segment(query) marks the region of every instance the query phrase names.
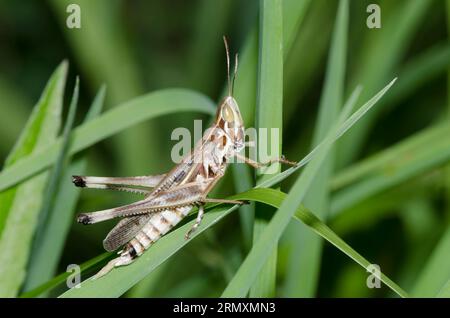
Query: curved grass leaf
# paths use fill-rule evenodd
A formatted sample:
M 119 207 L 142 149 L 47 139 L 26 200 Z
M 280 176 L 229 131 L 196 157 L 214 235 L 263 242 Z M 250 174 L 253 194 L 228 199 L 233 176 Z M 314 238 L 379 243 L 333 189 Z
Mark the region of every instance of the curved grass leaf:
M 445 291 L 445 285 L 450 278 L 450 227 L 447 226 L 447 228 L 444 234 L 438 243 L 431 256 L 416 281 L 416 283 L 411 294 L 415 297 L 437 297 L 443 288 Z
M 107 106 L 122 103 L 145 92 L 142 79 L 143 74 L 127 34 L 127 28 L 122 17 L 123 4 L 119 1 L 112 2 L 107 0 L 90 1 L 86 0 L 51 0 L 49 4 L 60 24 L 64 35 L 72 49 L 73 54 L 88 80 L 87 82 L 97 88 L 101 83 L 105 83 L 109 88 L 108 101 Z M 132 127 L 126 132 L 114 138 L 113 148 L 122 174 L 132 175 L 137 171 L 157 167 L 161 160 L 158 152 L 153 152 L 152 149 L 160 149 L 158 122 L 149 122 L 144 126 Z M 81 9 L 81 28 L 75 30 L 66 27 L 66 21 L 68 17 L 67 8 L 71 4 L 78 4 Z M 147 147 L 143 147 L 134 141 L 139 140 L 143 136 L 154 136 L 147 139 Z M 91 55 L 95 52 L 95 58 Z
M 450 280 L 448 280 L 448 281 L 442 289 L 441 289 L 436 297 L 439 298 L 450 298 Z
M 188 90 L 180 89 L 167 89 L 150 93 L 134 99 L 106 112 L 102 115 L 76 128 L 73 132 L 73 139 L 68 153 L 72 155 L 92 145 L 124 130 L 128 128 L 151 118 L 177 112 L 187 112 L 189 111 L 206 113 L 211 115 L 215 113 L 215 107 L 211 100 L 200 94 Z M 61 137 L 56 142 L 38 153 L 21 160 L 12 166 L 5 169 L 0 173 L 0 191 L 5 189 L 41 171 L 51 165 L 56 159 L 59 147 L 61 146 Z
M 383 111 L 387 112 L 391 109 L 400 104 L 404 99 L 409 97 L 419 89 L 444 73 L 450 67 L 450 46 L 446 43 L 438 44 L 410 60 L 399 72 L 399 79 L 395 90 L 381 102 L 386 105 L 383 107 Z
M 333 182 L 334 187 L 341 187 L 349 183 L 351 185 L 337 192 L 333 195 L 331 207 L 331 213 L 333 217 L 361 201 L 423 173 L 431 169 L 448 162 L 450 155 L 450 140 L 447 138 L 450 132 L 450 125 L 446 124 L 430 128 L 413 136 L 397 145 L 390 148 L 346 169 L 341 173 L 337 175 Z
M 81 283 L 81 288 L 70 289 L 59 297 L 118 297 L 131 287 L 138 281 L 154 270 L 157 266 L 180 249 L 189 242 L 184 239 L 184 234 L 196 220 L 191 221 L 166 235 L 157 242 L 152 248 L 147 251 L 131 265 L 114 269 L 112 272 L 98 280 L 86 280 Z M 361 256 L 343 241 L 333 232 L 307 209 L 302 206 L 296 210 L 294 217 L 303 222 L 362 266 L 367 267 L 370 263 Z M 284 200 L 287 195 L 277 190 L 269 189 L 251 189 L 253 190 L 233 196 L 230 198 L 241 200 L 247 200 L 256 201 L 271 205 L 277 208 Z M 236 209 L 236 206 L 229 208 L 222 206 L 214 208 L 205 214 L 202 224 L 192 236 L 197 236 L 211 226 Z M 407 296 L 404 291 L 383 274 L 379 278 L 398 294 L 402 296 Z
M 256 25 L 249 33 L 245 42 L 242 52 L 239 56 L 240 57 L 238 74 L 235 81 L 234 95 L 239 105 L 246 127 L 253 125 L 255 116 L 255 112 L 257 85 L 258 63 L 258 29 Z M 283 55 L 286 61 L 299 27 L 309 6 L 311 0 L 284 0 L 282 4 L 283 6 L 283 48 L 284 46 Z M 239 74 L 245 74 L 245 76 L 240 76 Z
M 339 114 L 339 108 L 343 102 L 347 48 L 347 38 L 349 18 L 349 0 L 340 0 L 329 57 L 325 82 L 319 108 L 319 112 L 314 134 L 313 145 L 317 146 L 326 136 L 330 128 L 337 119 Z M 293 231 L 290 238 L 292 249 L 290 255 L 286 277 L 285 295 L 289 297 L 313 297 L 316 292 L 319 275 L 322 241 L 299 224 L 296 227 L 297 231 Z M 314 211 L 319 218 L 326 220 L 329 210 L 329 203 L 330 197 L 328 184 L 334 168 L 334 150 L 331 150 L 306 195 L 303 204 Z
M 81 289 L 72 289 L 62 295 L 64 297 L 117 297 L 121 295 L 141 280 L 149 273 L 186 244 L 186 240 L 184 240 L 184 234 L 177 232 L 183 229 L 185 232 L 191 224 L 187 224 L 172 232 L 162 237 L 154 247 L 136 260 L 136 264 L 142 264 L 140 265 L 129 266 L 126 268 L 119 268 L 108 275 L 104 278 L 96 281 L 86 281 Z M 325 147 L 330 145 L 334 142 L 352 126 L 360 117 L 364 115 L 393 84 L 394 80 L 368 102 L 364 105 L 344 122 L 341 126 L 337 127 L 335 133 L 330 135 L 314 150 L 299 163 L 299 167 L 313 158 Z M 236 205 L 229 209 L 223 208 L 219 208 L 213 212 L 206 214 L 201 226 L 198 231 L 194 232 L 194 237 L 200 234 L 203 230 L 216 223 L 227 214 L 238 208 Z M 347 112 L 352 109 L 353 105 L 359 94 L 358 89 L 350 98 L 341 114 L 341 122 L 347 117 Z M 266 182 L 270 186 L 286 178 L 289 174 L 280 173 Z M 262 188 L 261 183 L 258 187 Z M 174 233 L 178 233 L 177 237 Z
M 0 194 L 0 251 L 0 297 L 15 297 L 26 275 L 26 268 L 33 236 L 38 219 L 38 215 L 42 204 L 44 190 L 47 178 L 47 172 L 31 178 L 25 182 Z M 19 139 L 8 158 L 5 166 L 10 167 L 24 157 L 41 151 L 56 140 L 60 125 L 64 90 L 68 65 L 67 62 L 63 62 L 52 75 L 32 113 Z
M 259 49 L 259 63 L 256 116 L 255 125 L 256 129 L 266 129 L 265 136 L 268 154 L 259 154 L 258 162 L 265 162 L 271 158 L 280 156 L 282 152 L 282 128 L 283 120 L 282 116 L 283 102 L 283 18 L 282 1 L 276 0 L 264 1 L 260 0 Z M 277 253 L 277 247 L 274 246 L 270 255 L 250 290 L 250 297 L 275 297 Z M 273 214 L 273 208 L 256 204 L 256 212 L 253 231 L 253 242 L 257 241 L 259 236 L 263 231 L 267 223 L 266 214 Z M 264 174 L 260 169 L 257 173 L 259 183 L 269 178 L 269 174 Z M 271 165 L 272 174 L 280 172 L 281 168 L 280 164 Z M 278 136 L 272 136 L 273 129 L 278 132 Z M 261 134 L 260 140 L 264 138 Z M 268 155 L 262 158 L 261 155 Z
M 271 220 L 266 229 L 261 235 L 259 240 L 254 244 L 252 249 L 234 277 L 225 290 L 223 296 L 230 297 L 241 297 L 245 296 L 264 263 L 269 255 L 270 249 L 277 244 L 279 238 L 288 224 L 295 211 L 302 201 L 310 185 L 321 166 L 334 142 L 344 131 L 352 125 L 372 107 L 384 94 L 393 84 L 395 79 L 358 110 L 340 126 L 346 117 L 347 112 L 352 109 L 353 104 L 350 102 L 345 105 L 341 113 L 340 119 L 334 126 L 323 142 L 316 147 L 317 151 L 314 161 L 311 161 L 301 175 L 296 181 L 289 193 L 287 197 Z M 278 177 L 273 177 L 264 183 L 271 184 Z M 298 166 L 290 169 L 288 171 L 299 167 L 301 162 Z M 355 101 L 351 97 L 349 101 Z M 283 172 L 277 175 L 282 176 Z M 264 187 L 260 184 L 259 187 Z
M 390 2 L 391 8 L 383 10 L 383 21 L 382 28 L 374 32 L 370 29 L 365 29 L 364 40 L 359 56 L 354 57 L 355 62 L 354 71 L 349 83 L 352 88 L 359 83 L 363 83 L 367 91 L 360 97 L 365 99 L 379 89 L 379 84 L 389 79 L 396 71 L 401 60 L 406 53 L 415 31 L 421 26 L 428 10 L 434 1 L 432 0 L 406 0 L 402 1 Z M 378 116 L 383 108 L 381 107 L 374 112 L 359 123 L 351 133 L 341 140 L 338 150 L 338 165 L 343 166 L 349 163 L 361 149 L 364 141 Z M 385 2 L 384 6 L 389 5 Z
M 65 283 L 67 279 L 73 272 L 64 272 L 37 287 L 32 290 L 20 294 L 19 298 L 32 298 L 41 297 L 47 294 Z M 85 274 L 92 271 L 94 269 L 99 269 L 99 267 L 102 262 L 110 260 L 115 253 L 106 252 L 80 265 L 80 270 L 82 274 Z
M 2 141 L 0 144 L 0 162 L 1 162 L 13 145 L 23 126 L 25 125 L 29 111 L 28 111 L 32 104 L 24 94 L 16 87 L 15 83 L 12 82 L 0 75 L 0 134 Z M 10 110 L 14 108 L 14 112 Z
M 161 238 L 155 246 L 150 249 L 143 255 L 137 259 L 134 265 L 116 269 L 104 278 L 94 281 L 86 281 L 82 283 L 82 287 L 78 289 L 72 289 L 60 296 L 65 297 L 117 297 L 121 295 L 141 280 L 149 273 L 186 244 L 184 237 L 185 232 L 192 224 L 185 224 L 185 225 Z M 316 155 L 328 147 L 343 134 L 360 118 L 364 115 L 393 84 L 394 80 L 368 102 L 364 105 L 344 122 L 341 126 L 337 127 L 333 135 L 328 136 L 318 147 L 319 150 L 314 151 L 299 163 L 308 161 Z M 219 207 L 212 212 L 206 214 L 199 230 L 194 233 L 194 237 L 200 234 L 203 230 L 216 223 L 227 214 L 238 208 L 238 206 L 234 206 L 228 209 Z M 281 173 L 269 180 L 268 184 L 275 184 L 290 175 Z M 352 108 L 354 102 L 358 94 L 353 94 L 345 108 L 343 114 Z
M 58 188 L 54 189 L 49 187 L 47 191 L 55 198 L 47 221 L 44 225 L 44 229 L 40 238 L 36 235 L 32 256 L 30 259 L 29 270 L 24 288 L 25 292 L 50 279 L 56 271 L 70 227 L 73 221 L 73 212 L 80 192 L 79 188 L 74 187 L 71 181 L 71 176 L 77 174 L 83 175 L 87 165 L 87 160 L 82 153 L 69 163 L 69 158 L 65 157 L 69 144 L 69 134 L 66 130 L 64 138 L 65 151 L 61 150 L 65 154 L 63 162 L 59 159 L 57 164 L 64 164 L 64 168 L 58 178 Z M 100 114 L 102 109 L 105 95 L 105 87 L 102 87 L 96 97 L 84 121 L 87 122 Z M 69 116 L 66 123 L 67 128 L 71 121 Z

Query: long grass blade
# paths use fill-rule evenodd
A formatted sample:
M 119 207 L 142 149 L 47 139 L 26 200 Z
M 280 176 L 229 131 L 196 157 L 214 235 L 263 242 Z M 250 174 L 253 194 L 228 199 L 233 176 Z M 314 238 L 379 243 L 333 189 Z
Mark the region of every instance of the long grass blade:
M 67 291 L 60 296 L 64 298 L 95 297 L 119 297 L 137 282 L 155 269 L 165 260 L 171 256 L 188 243 L 184 238 L 184 234 L 196 220 L 191 221 L 169 233 L 162 238 L 150 249 L 143 255 L 136 260 L 132 265 L 116 269 L 107 275 L 97 280 L 86 280 L 82 282 L 80 288 L 74 288 Z M 361 256 L 343 241 L 324 224 L 308 210 L 301 205 L 296 211 L 294 217 L 309 225 L 316 232 L 338 248 L 359 264 L 366 268 L 370 263 Z M 230 197 L 234 199 L 255 201 L 271 205 L 277 209 L 285 199 L 286 194 L 276 190 L 270 189 L 253 189 L 249 191 Z M 197 236 L 211 226 L 215 224 L 237 208 L 236 206 L 229 208 L 221 206 L 212 209 L 205 214 L 202 224 L 192 236 Z M 401 296 L 408 296 L 405 292 L 387 277 L 382 273 L 379 278 L 389 287 Z
M 276 151 L 276 153 L 268 153 L 269 158 L 264 158 L 258 157 L 260 162 L 268 161 L 270 157 L 277 157 L 281 155 L 282 151 L 282 132 L 283 80 L 283 18 L 282 1 L 278 0 L 260 0 L 260 19 L 258 88 L 256 116 L 256 130 L 266 129 L 266 143 L 268 151 Z M 250 297 L 274 297 L 276 281 L 277 247 L 275 246 L 272 250 L 269 258 L 264 265 L 261 271 L 250 290 Z M 263 231 L 267 223 L 267 218 L 265 217 L 268 213 L 273 214 L 272 208 L 256 204 L 256 210 L 253 241 L 256 242 Z M 258 177 L 257 184 L 270 177 L 259 170 L 257 173 Z M 271 166 L 275 173 L 280 172 L 281 168 L 278 163 L 275 167 Z M 278 135 L 272 136 L 273 130 L 277 131 Z M 263 137 L 259 135 L 260 142 Z
M 450 278 L 450 227 L 447 226 L 446 231 L 433 251 L 431 256 L 417 279 L 416 283 L 411 294 L 415 297 L 436 297 L 440 292 Z
M 134 125 L 142 122 L 148 119 L 176 112 L 186 112 L 190 111 L 206 113 L 211 115 L 215 113 L 215 107 L 212 101 L 200 94 L 188 90 L 178 89 L 168 89 L 150 93 L 120 105 L 117 107 L 106 112 L 102 115 L 95 119 L 74 129 L 73 138 L 69 152 L 72 155 L 92 145 L 124 130 Z M 5 168 L 0 174 L 0 192 L 39 172 L 51 165 L 55 161 L 61 142 L 61 137 L 55 143 L 47 147 L 38 153 L 21 160 L 10 167 Z
M 0 258 L 0 297 L 12 297 L 16 296 L 22 284 L 26 274 L 26 268 L 33 236 L 38 220 L 38 215 L 42 204 L 45 185 L 47 178 L 47 172 L 31 178 L 20 185 L 0 194 L 0 247 L 1 251 Z M 6 162 L 6 167 L 12 166 L 22 158 L 40 151 L 56 140 L 60 125 L 64 90 L 68 66 L 67 62 L 63 62 L 53 74 L 34 109 L 18 141 L 14 147 Z
M 365 91 L 361 98 L 365 99 L 379 89 L 379 84 L 393 76 L 395 71 L 405 54 L 414 34 L 423 22 L 427 12 L 433 2 L 432 0 L 408 0 L 392 3 L 390 9 L 383 10 L 383 26 L 376 32 L 370 29 L 365 29 L 364 42 L 359 55 L 354 60 L 356 61 L 354 67 L 355 71 L 349 81 L 350 87 L 353 87 L 359 83 L 364 83 Z M 343 138 L 338 149 L 338 162 L 339 167 L 346 165 L 359 153 L 364 141 L 374 122 L 380 114 L 382 107 L 381 107 L 358 124 L 352 132 Z
M 259 271 L 269 255 L 270 249 L 277 244 L 279 238 L 303 199 L 309 187 L 336 138 L 341 135 L 375 104 L 393 84 L 395 79 L 358 110 L 340 126 L 338 125 L 343 121 L 343 117 L 336 123 L 331 131 L 322 143 L 316 147 L 317 153 L 314 161 L 311 161 L 291 189 L 288 196 L 269 223 L 266 229 L 252 249 L 234 277 L 225 290 L 222 296 L 231 297 L 241 297 L 245 296 Z M 351 104 L 347 104 L 342 111 L 343 115 L 350 109 L 352 109 Z M 269 184 L 274 181 L 275 177 L 268 180 Z M 277 175 L 279 177 L 282 173 Z
M 446 124 L 430 128 L 411 137 L 403 142 L 359 163 L 337 175 L 333 182 L 333 187 L 341 187 L 349 183 L 349 186 L 344 188 L 333 195 L 331 207 L 331 215 L 334 217 L 343 211 L 368 198 L 374 195 L 391 188 L 425 172 L 437 167 L 447 162 L 450 157 L 450 143 L 447 137 L 450 131 L 450 125 Z
M 87 160 L 82 152 L 69 163 L 69 158 L 64 158 L 64 168 L 62 172 L 58 177 L 58 189 L 53 189 L 50 187 L 46 190 L 55 196 L 48 219 L 41 237 L 36 236 L 34 246 L 34 250 L 30 259 L 29 272 L 24 289 L 26 291 L 31 289 L 51 279 L 56 271 L 70 227 L 73 221 L 73 212 L 79 196 L 80 189 L 74 187 L 71 181 L 71 176 L 77 174 L 84 174 L 87 164 Z M 94 100 L 84 121 L 87 122 L 100 114 L 102 109 L 105 95 L 105 87 L 103 86 Z M 69 137 L 68 128 L 73 119 L 69 116 L 66 123 L 63 142 L 64 148 L 60 151 L 67 157 L 67 152 L 70 140 Z M 73 106 L 71 106 L 69 113 L 70 115 Z M 74 97 L 72 103 L 76 102 Z M 58 162 L 60 163 L 61 156 Z
M 326 137 L 329 129 L 337 119 L 339 114 L 339 108 L 343 101 L 347 47 L 347 37 L 349 18 L 349 0 L 340 0 L 328 62 L 327 73 L 319 108 L 319 112 L 314 135 L 313 145 L 315 146 Z M 296 242 L 291 242 L 292 248 L 289 259 L 288 270 L 286 277 L 285 295 L 289 297 L 313 297 L 316 292 L 319 273 L 321 253 L 321 240 L 297 223 L 295 234 L 289 239 Z M 326 220 L 329 210 L 329 203 L 330 197 L 328 184 L 334 168 L 334 150 L 332 149 L 306 195 L 303 204 L 315 212 L 319 218 Z

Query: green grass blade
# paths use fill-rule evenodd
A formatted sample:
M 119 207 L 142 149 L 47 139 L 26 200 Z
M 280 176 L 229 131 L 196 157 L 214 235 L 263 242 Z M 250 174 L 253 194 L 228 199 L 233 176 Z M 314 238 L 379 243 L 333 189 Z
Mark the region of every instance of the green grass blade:
M 37 223 L 47 177 L 46 172 L 32 178 L 23 183 L 0 194 L 0 246 L 2 253 L 0 253 L 0 297 L 13 297 L 17 294 L 26 274 L 26 268 L 33 236 Z M 29 119 L 26 126 L 8 158 L 5 166 L 10 167 L 24 157 L 40 151 L 56 140 L 60 125 L 64 90 L 68 65 L 64 61 L 53 74 L 44 90 Z
M 29 272 L 24 290 L 29 290 L 37 286 L 50 279 L 56 271 L 70 227 L 73 221 L 73 212 L 79 196 L 80 189 L 74 187 L 71 181 L 71 176 L 78 174 L 83 175 L 87 165 L 87 160 L 84 154 L 75 157 L 69 165 L 65 167 L 58 179 L 58 189 L 54 189 L 48 188 L 48 191 L 55 196 L 47 222 L 45 224 L 45 231 L 39 239 L 37 235 L 35 241 L 34 250 L 30 259 Z M 105 87 L 102 87 L 96 97 L 84 121 L 87 122 L 100 114 L 102 109 L 105 95 Z M 68 117 L 66 125 L 63 142 L 65 150 L 61 150 L 61 153 L 67 154 L 69 138 L 68 128 L 73 118 Z M 65 166 L 68 162 L 68 158 L 64 158 Z
M 285 124 L 291 122 L 298 120 L 296 115 L 298 111 L 298 106 L 305 96 L 314 88 L 322 73 L 322 69 L 325 62 L 331 36 L 336 8 L 337 1 L 332 2 L 325 0 L 315 0 L 308 3 L 307 12 L 302 22 L 299 30 L 285 61 L 285 65 L 290 66 L 285 68 L 284 77 L 284 114 Z M 317 30 L 320 30 L 321 37 L 317 37 Z M 297 147 L 292 147 L 298 152 Z
M 245 126 L 249 127 L 253 125 L 255 117 L 255 112 L 257 84 L 258 64 L 258 29 L 256 26 L 249 32 L 243 48 L 240 54 L 239 69 L 235 84 L 234 95 L 239 104 L 240 109 L 244 120 Z M 309 6 L 310 0 L 284 0 L 282 4 L 284 17 L 283 22 L 283 47 L 286 49 L 283 51 L 284 59 L 286 59 L 292 46 L 292 42 L 298 32 L 298 28 L 302 21 Z
M 450 280 L 449 280 L 442 289 L 441 289 L 436 297 L 439 298 L 450 298 Z
M 450 65 L 450 45 L 444 43 L 436 45 L 410 60 L 399 72 L 399 79 L 396 85 L 396 90 L 394 91 L 383 99 L 383 111 L 388 112 L 405 99 L 409 97 L 423 86 L 429 83 L 446 71 Z
M 107 106 L 121 103 L 144 93 L 143 78 L 145 74 L 141 74 L 138 62 L 134 55 L 134 51 L 127 34 L 127 27 L 122 16 L 123 5 L 120 1 L 112 2 L 105 0 L 94 1 L 84 0 L 53 0 L 49 3 L 59 21 L 59 23 L 76 59 L 89 83 L 96 88 L 105 82 L 109 89 Z M 162 160 L 158 152 L 151 151 L 160 148 L 158 123 L 151 121 L 144 126 L 132 127 L 125 133 L 113 138 L 114 142 L 115 157 L 118 161 L 121 173 L 131 175 L 150 169 L 158 167 Z M 79 4 L 81 12 L 81 29 L 71 29 L 66 26 L 66 21 L 68 17 L 66 10 L 69 4 Z M 134 141 L 139 140 L 143 136 L 154 136 L 146 140 L 147 147 L 143 147 Z M 94 51 L 96 58 L 92 57 Z
M 333 195 L 331 211 L 333 217 L 345 210 L 361 201 L 423 173 L 448 162 L 450 155 L 450 140 L 447 138 L 450 132 L 450 126 L 446 124 L 431 128 L 419 133 L 403 142 L 369 158 L 343 171 L 333 180 L 333 187 L 339 188 L 347 184 L 351 184 Z
M 336 141 L 338 139 L 343 135 L 361 118 L 375 105 L 378 101 L 392 86 L 395 83 L 396 79 L 394 79 L 385 87 L 354 113 L 340 126 L 335 135 L 329 137 L 323 141 L 317 146 L 306 156 L 302 160 L 298 162 L 297 166 L 290 168 L 262 183 L 259 187 L 269 187 L 280 182 L 299 169 L 308 163 L 317 156 L 317 153 L 323 149 L 327 143 Z M 362 90 L 359 86 L 353 93 L 349 99 L 346 104 L 349 105 L 353 105 Z
M 118 297 L 134 285 L 189 242 L 184 239 L 185 233 L 192 225 L 195 220 L 192 220 L 186 224 L 165 235 L 152 248 L 147 251 L 131 265 L 114 269 L 115 270 L 98 280 L 86 280 L 81 283 L 81 288 L 68 290 L 60 296 L 64 298 L 93 297 Z M 312 227 L 315 231 L 341 250 L 364 267 L 370 263 L 366 260 L 339 238 L 308 210 L 301 206 L 296 212 L 295 216 Z M 250 191 L 233 196 L 230 198 L 241 200 L 250 200 L 268 204 L 277 208 L 281 205 L 287 195 L 277 190 L 269 189 L 252 189 Z M 215 224 L 237 208 L 236 206 L 229 208 L 218 206 L 208 211 L 205 215 L 202 224 L 192 236 L 196 237 L 211 226 Z M 383 282 L 403 297 L 407 295 L 404 291 L 382 273 L 381 278 Z
M 283 53 L 285 60 L 291 50 L 300 26 L 312 1 L 310 0 L 283 0 L 282 3 L 282 9 L 283 23 L 282 27 L 283 33 Z
M 123 268 L 119 268 L 112 272 L 104 278 L 94 281 L 86 281 L 82 283 L 82 287 L 78 289 L 72 289 L 60 296 L 65 297 L 93 297 L 97 296 L 108 297 L 117 297 L 121 295 L 138 282 L 181 248 L 187 243 L 183 236 L 192 223 L 192 221 L 160 239 L 156 245 L 147 251 L 144 255 L 137 259 L 134 265 Z M 343 134 L 374 105 L 383 94 L 393 85 L 393 81 L 370 100 L 344 122 L 336 131 L 335 135 L 327 137 L 324 143 L 319 146 L 319 150 L 323 150 L 324 146 L 330 145 L 339 137 Z M 194 233 L 194 237 L 200 234 L 208 227 L 216 223 L 225 216 L 238 208 L 236 205 L 229 209 L 221 208 L 216 209 L 212 212 L 206 214 L 200 228 Z M 272 178 L 269 183 L 275 184 L 288 176 L 280 172 L 279 177 Z M 353 94 L 350 100 L 354 102 L 358 94 Z M 306 161 L 315 156 L 314 153 L 308 156 Z M 352 107 L 352 102 L 347 103 Z
M 256 119 L 256 129 L 266 129 L 267 133 L 267 149 L 272 152 L 272 140 L 276 143 L 276 153 L 268 153 L 270 157 L 280 156 L 282 152 L 282 132 L 283 82 L 283 12 L 282 1 L 278 0 L 261 0 L 260 5 L 259 66 L 258 79 Z M 276 245 L 272 250 L 269 258 L 256 279 L 249 293 L 250 297 L 275 297 L 277 249 Z M 266 214 L 272 209 L 262 205 L 256 204 L 256 210 L 253 241 L 256 242 L 263 231 L 267 223 Z M 263 171 L 257 171 L 258 183 L 268 179 L 269 175 L 263 173 Z M 276 141 L 272 135 L 272 129 L 278 129 L 278 138 Z M 257 161 L 264 162 L 270 158 L 260 158 Z M 279 172 L 281 168 L 277 163 L 275 173 Z
M 435 249 L 433 251 L 425 266 L 417 279 L 416 283 L 411 294 L 415 297 L 434 297 L 438 295 L 450 278 L 450 228 L 448 225 L 446 230 Z
M 422 130 L 394 145 L 346 168 L 342 170 L 334 176 L 331 184 L 332 190 L 338 190 L 356 183 L 364 179 L 390 171 L 394 165 L 404 164 L 403 158 L 408 158 L 410 153 L 415 154 L 423 152 L 432 147 L 433 141 L 436 142 L 443 139 L 450 131 L 450 125 L 443 123 L 430 126 Z
M 31 104 L 31 103 L 17 87 L 11 82 L 1 76 L 0 77 L 0 100 L 2 101 L 0 105 L 0 134 L 2 141 L 0 144 L 0 162 L 3 162 L 3 158 L 11 148 L 20 132 L 21 128 L 25 125 L 28 114 L 28 110 Z M 12 113 L 11 109 L 15 109 Z
M 349 83 L 351 88 L 360 83 L 363 83 L 366 89 L 361 98 L 365 99 L 379 89 L 379 84 L 392 77 L 401 60 L 406 53 L 415 32 L 421 25 L 428 9 L 432 4 L 434 0 L 407 0 L 401 2 L 399 1 L 391 5 L 390 9 L 383 10 L 383 23 L 381 29 L 374 31 L 367 28 L 364 34 L 364 43 L 360 51 L 362 53 L 354 59 L 356 61 L 354 66 L 355 72 L 353 72 Z M 368 116 L 356 126 L 352 133 L 344 137 L 340 143 L 338 150 L 338 155 L 339 167 L 348 164 L 360 150 L 366 137 L 378 115 L 380 114 L 382 107 Z
M 189 79 L 188 88 L 198 90 L 207 95 L 212 95 L 215 93 L 214 89 L 218 83 L 215 80 L 222 79 L 225 72 L 225 68 L 218 69 L 216 66 L 219 61 L 222 66 L 224 60 L 218 58 L 223 56 L 223 44 L 221 40 L 222 36 L 226 33 L 227 24 L 231 21 L 229 19 L 233 11 L 232 12 L 234 2 L 226 0 L 211 1 L 207 0 L 200 0 L 196 6 L 197 8 L 193 18 L 194 25 L 186 61 L 187 65 L 186 69 Z M 202 66 L 199 65 L 198 61 L 202 61 Z M 218 74 L 218 70 L 223 71 Z
M 180 89 L 167 89 L 147 94 L 120 105 L 117 107 L 106 112 L 97 118 L 75 129 L 73 133 L 73 138 L 69 152 L 72 155 L 92 145 L 124 130 L 148 119 L 176 112 L 202 112 L 211 115 L 215 113 L 215 106 L 209 99 L 200 94 L 188 90 Z M 3 170 L 0 174 L 0 191 L 1 191 L 35 174 L 51 165 L 55 161 L 61 142 L 61 137 L 52 145 L 44 149 L 38 154 L 27 157 L 14 165 Z
M 20 294 L 19 298 L 32 298 L 41 297 L 47 294 L 65 283 L 68 277 L 74 273 L 71 272 L 64 272 L 37 287 L 32 290 Z M 90 272 L 94 269 L 98 268 L 101 263 L 110 259 L 115 254 L 106 252 L 80 265 L 80 272 L 83 274 Z
M 450 217 L 450 164 L 448 164 L 445 172 L 446 180 L 446 203 L 447 201 L 446 214 L 448 220 Z M 450 122 L 450 66 L 446 69 L 448 70 L 447 77 L 447 114 L 446 118 L 447 122 Z M 450 34 L 450 0 L 447 0 L 445 8 L 446 12 L 447 22 L 447 30 Z M 447 295 L 450 294 L 450 281 L 449 279 L 449 284 L 447 284 Z M 448 38 L 447 41 L 448 43 Z
M 253 225 L 254 221 L 255 207 L 253 203 L 248 205 L 244 205 L 239 208 L 239 215 L 244 243 L 246 251 L 249 251 L 251 247 L 253 239 Z M 234 182 L 236 193 L 247 191 L 253 187 L 253 181 L 252 174 L 249 167 L 243 164 L 238 164 L 230 167 L 232 171 L 235 182 Z
M 119 297 L 163 263 L 192 240 L 185 240 L 184 235 L 193 224 L 194 221 L 191 221 L 164 236 L 150 249 L 136 260 L 132 265 L 116 269 L 106 276 L 94 281 L 89 279 L 81 282 L 81 288 L 69 290 L 60 296 L 64 298 L 83 297 Z M 237 209 L 237 205 L 231 208 L 219 207 L 205 214 L 201 226 L 192 234 L 192 239 L 199 235 L 205 230 L 218 222 L 224 217 L 233 211 Z
M 343 101 L 347 48 L 347 38 L 349 18 L 349 0 L 340 0 L 329 57 L 325 82 L 319 108 L 319 113 L 314 134 L 313 145 L 317 146 L 326 136 L 330 128 L 337 119 L 339 114 L 339 108 Z M 300 225 L 297 230 L 298 235 L 293 235 L 292 250 L 286 278 L 285 295 L 289 297 L 313 297 L 316 293 L 319 274 L 321 254 L 321 240 L 313 234 Z M 326 220 L 329 210 L 329 204 L 330 196 L 328 184 L 333 171 L 335 153 L 331 150 L 305 197 L 304 205 L 314 211 L 319 218 Z
M 371 108 L 393 84 L 395 79 L 358 110 L 340 126 L 340 124 L 345 117 L 339 120 L 325 139 L 319 146 L 315 160 L 310 162 L 299 178 L 298 178 L 290 191 L 288 196 L 269 223 L 266 229 L 254 246 L 232 280 L 224 291 L 223 296 L 230 297 L 241 297 L 245 296 L 259 271 L 269 255 L 270 249 L 277 244 L 279 238 L 288 224 L 296 209 L 300 204 L 309 187 L 335 140 Z M 344 108 L 342 112 L 344 115 L 354 106 L 349 103 Z M 277 177 L 273 177 L 267 181 L 270 184 Z M 278 174 L 280 177 L 283 173 Z
M 40 257 L 41 252 L 40 248 L 46 234 L 47 225 L 52 215 L 51 214 L 55 199 L 55 195 L 58 189 L 64 164 L 67 159 L 67 154 L 69 143 L 69 139 L 72 129 L 78 105 L 79 91 L 79 79 L 77 76 L 67 118 L 62 135 L 62 144 L 55 163 L 54 167 L 49 174 L 49 178 L 43 200 L 41 209 L 38 216 L 38 224 L 37 224 L 30 253 L 28 269 L 26 280 L 24 286 L 25 290 L 36 286 L 48 279 L 44 278 L 42 275 L 42 268 L 47 269 L 47 261 L 46 257 Z
M 246 127 L 253 125 L 255 120 L 255 112 L 257 85 L 258 63 L 258 42 L 257 29 L 255 26 L 248 35 L 240 56 L 239 69 L 235 84 L 234 95 L 239 104 L 240 108 Z M 286 0 L 282 2 L 283 10 L 283 52 L 285 61 L 291 49 L 293 40 L 298 32 L 299 27 L 311 2 L 310 0 Z M 246 246 L 250 247 L 252 239 L 252 229 L 254 210 L 254 206 L 245 206 L 240 208 L 240 212 L 241 222 L 243 226 L 243 233 Z M 248 167 L 232 167 L 233 175 L 239 174 L 239 179 L 234 178 L 235 188 L 240 192 L 247 190 L 254 184 L 252 179 Z M 239 74 L 245 74 L 245 76 L 240 76 Z M 242 180 L 245 175 L 245 181 Z

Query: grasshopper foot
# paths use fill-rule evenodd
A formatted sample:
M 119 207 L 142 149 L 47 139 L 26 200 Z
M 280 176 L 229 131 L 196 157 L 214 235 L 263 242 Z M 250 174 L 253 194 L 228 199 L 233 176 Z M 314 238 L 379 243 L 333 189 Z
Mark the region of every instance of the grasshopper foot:
M 89 215 L 82 213 L 80 213 L 77 218 L 77 222 L 80 223 L 81 223 L 85 225 L 91 224 L 91 217 L 90 219 Z
M 73 182 L 75 186 L 80 187 L 84 187 L 86 186 L 86 182 L 84 181 L 83 177 L 79 176 L 72 176 L 72 182 Z

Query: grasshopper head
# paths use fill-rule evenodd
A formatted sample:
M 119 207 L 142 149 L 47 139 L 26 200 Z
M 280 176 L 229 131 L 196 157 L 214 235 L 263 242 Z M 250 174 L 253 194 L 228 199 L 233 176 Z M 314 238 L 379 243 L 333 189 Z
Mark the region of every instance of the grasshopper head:
M 216 116 L 216 122 L 217 126 L 224 130 L 231 140 L 236 151 L 240 151 L 244 145 L 244 125 L 238 105 L 235 99 L 231 96 L 227 96 L 223 100 L 218 109 Z
M 238 64 L 238 56 L 236 53 L 234 66 L 233 79 L 230 75 L 230 57 L 227 39 L 223 36 L 226 52 L 227 68 L 228 90 L 228 95 L 224 98 L 217 111 L 216 118 L 216 126 L 220 128 L 225 132 L 229 139 L 228 139 L 232 144 L 233 149 L 238 153 L 244 146 L 244 125 L 237 102 L 232 96 L 233 92 L 234 81 L 236 77 Z

